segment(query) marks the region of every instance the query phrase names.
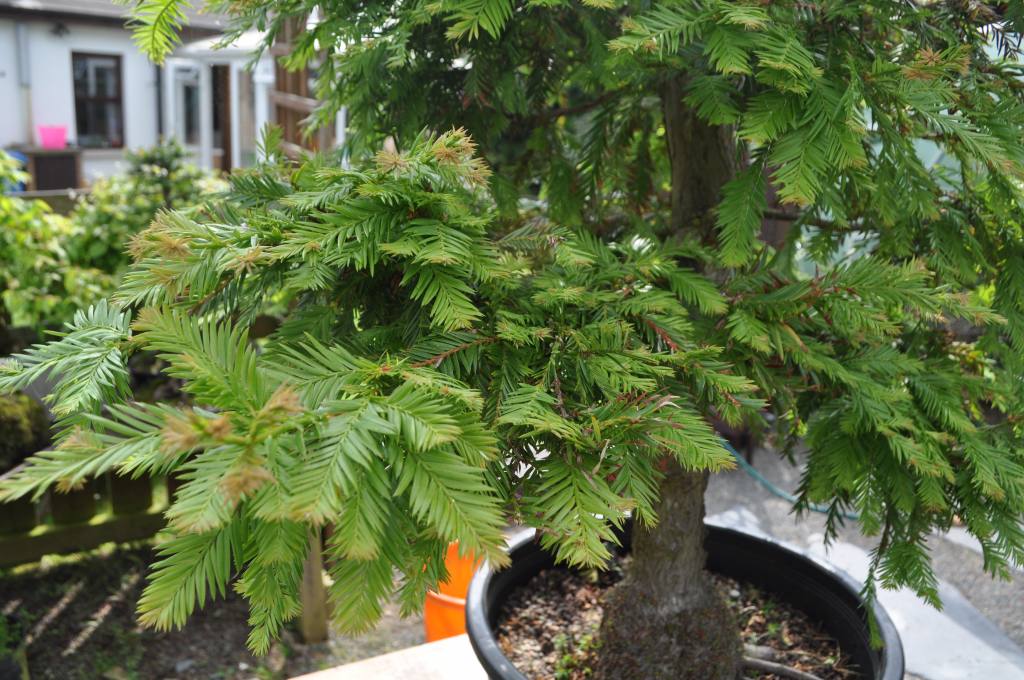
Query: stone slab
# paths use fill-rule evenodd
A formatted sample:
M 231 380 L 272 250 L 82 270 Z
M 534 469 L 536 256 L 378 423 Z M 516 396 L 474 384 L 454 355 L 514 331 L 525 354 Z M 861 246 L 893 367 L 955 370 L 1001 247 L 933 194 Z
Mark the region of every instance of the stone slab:
M 293 680 L 462 680 L 487 680 L 487 675 L 479 664 L 466 634 L 429 643 L 330 669 L 299 676 Z

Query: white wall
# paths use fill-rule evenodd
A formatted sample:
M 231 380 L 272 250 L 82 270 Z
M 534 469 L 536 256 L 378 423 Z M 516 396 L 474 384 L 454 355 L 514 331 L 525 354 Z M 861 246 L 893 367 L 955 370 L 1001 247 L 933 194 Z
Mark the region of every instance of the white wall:
M 0 148 L 22 141 L 24 136 L 24 124 L 22 114 L 24 108 L 20 94 L 16 50 L 16 42 L 14 24 L 12 20 L 0 19 Z
M 130 32 L 121 27 L 85 24 L 65 21 L 68 32 L 60 36 L 53 34 L 54 21 L 26 20 L 29 32 L 29 53 L 31 80 L 33 126 L 47 124 L 68 126 L 69 143 L 74 143 L 76 134 L 71 53 L 77 51 L 121 56 L 122 69 L 125 149 L 154 145 L 158 139 L 157 84 L 155 67 L 138 50 L 131 40 Z M 117 171 L 122 162 L 123 150 L 85 150 L 82 155 L 83 173 L 87 181 Z M 10 30 L 10 42 L 0 26 L 0 70 L 12 69 L 17 86 L 16 60 L 9 62 L 7 43 L 13 44 L 13 26 Z M 11 138 L 7 118 L 0 118 L 0 144 Z M 25 142 L 24 134 L 19 127 L 15 141 Z M 7 116 L 5 104 L 0 104 L 0 115 Z M 0 93 L 0 102 L 6 102 L 6 97 Z M 0 89 L 5 81 L 0 78 Z

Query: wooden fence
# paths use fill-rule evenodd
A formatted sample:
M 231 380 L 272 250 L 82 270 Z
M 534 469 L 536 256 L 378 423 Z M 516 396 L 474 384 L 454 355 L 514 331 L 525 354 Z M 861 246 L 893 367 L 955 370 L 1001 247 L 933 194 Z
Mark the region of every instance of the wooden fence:
M 124 542 L 149 538 L 165 525 L 163 514 L 175 486 L 174 480 L 144 478 L 134 479 L 109 474 L 91 481 L 82 488 L 65 494 L 49 491 L 40 501 L 22 500 L 0 504 L 0 568 L 33 562 L 46 555 L 68 553 L 92 549 L 109 542 Z M 329 615 L 324 581 L 320 533 L 310 535 L 310 552 L 306 560 L 300 592 L 303 612 L 297 624 L 305 642 L 320 642 L 327 639 Z
M 166 523 L 162 514 L 167 505 L 168 485 L 164 479 L 135 478 L 107 475 L 91 481 L 81 488 L 68 493 L 48 492 L 40 501 L 22 500 L 0 504 L 0 568 L 36 561 L 47 554 L 75 552 L 94 548 L 108 542 L 123 542 L 148 538 L 155 534 Z

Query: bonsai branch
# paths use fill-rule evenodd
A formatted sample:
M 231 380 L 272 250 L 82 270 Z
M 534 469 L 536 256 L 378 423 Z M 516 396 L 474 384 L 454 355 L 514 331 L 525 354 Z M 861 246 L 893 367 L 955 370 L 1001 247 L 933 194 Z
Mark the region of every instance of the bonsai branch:
M 193 314 L 198 312 L 224 290 L 231 282 L 233 278 L 227 277 L 220 281 L 216 287 L 191 307 L 189 311 Z
M 621 89 L 610 90 L 591 100 L 571 106 L 566 106 L 554 108 L 540 113 L 534 116 L 530 121 L 535 124 L 543 124 L 561 117 L 577 115 L 588 112 L 605 104 L 625 93 L 626 88 L 619 88 Z
M 679 345 L 673 341 L 671 337 L 667 331 L 659 326 L 652 320 L 645 318 L 645 322 L 671 350 L 676 351 L 680 349 Z
M 490 336 L 487 336 L 455 346 L 448 350 L 432 356 L 427 359 L 415 362 L 410 365 L 414 368 L 421 368 L 429 366 L 437 367 L 446 359 L 460 352 L 473 347 L 496 342 L 498 338 Z
M 812 216 L 808 213 L 795 212 L 789 210 L 774 208 L 768 208 L 764 210 L 763 216 L 768 219 L 794 222 L 799 220 L 807 224 L 831 231 L 838 229 L 839 225 L 832 221 Z
M 561 386 L 561 382 L 556 368 L 552 382 L 552 386 L 555 393 L 556 401 L 559 411 L 563 418 L 570 419 L 571 416 L 565 406 L 565 401 Z

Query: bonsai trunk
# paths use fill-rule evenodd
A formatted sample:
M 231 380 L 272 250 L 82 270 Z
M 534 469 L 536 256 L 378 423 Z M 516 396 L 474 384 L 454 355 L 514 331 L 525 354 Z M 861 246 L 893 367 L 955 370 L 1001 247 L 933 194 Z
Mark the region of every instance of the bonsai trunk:
M 606 599 L 600 635 L 601 645 L 598 662 L 598 677 L 608 680 L 631 677 L 669 680 L 734 680 L 738 675 L 741 653 L 738 624 L 714 588 L 704 567 L 704 495 L 708 476 L 707 472 L 687 472 L 674 465 L 663 483 L 658 507 L 659 525 L 650 531 L 638 525 L 633 528 L 632 559 L 625 579 L 610 591 Z
M 661 92 L 663 116 L 671 174 L 671 213 L 669 230 L 673 235 L 696 234 L 701 240 L 710 240 L 714 227 L 714 211 L 720 200 L 722 186 L 740 170 L 743 159 L 737 148 L 734 128 L 726 126 L 712 126 L 698 118 L 696 111 L 684 105 L 686 77 L 677 76 L 665 82 Z
M 704 567 L 704 495 L 709 473 L 685 471 L 673 462 L 663 482 L 657 512 L 660 521 L 653 531 L 641 526 L 634 526 L 631 563 L 625 579 L 608 594 L 600 633 L 601 645 L 596 676 L 608 680 L 627 677 L 682 680 L 733 680 L 740 674 L 741 648 L 738 626 L 723 600 L 717 594 Z M 681 76 L 669 80 L 661 91 L 672 179 L 671 228 L 676 233 L 695 230 L 703 241 L 713 235 L 713 208 L 718 204 L 722 185 L 734 176 L 741 162 L 732 130 L 707 125 L 682 103 L 686 79 Z

